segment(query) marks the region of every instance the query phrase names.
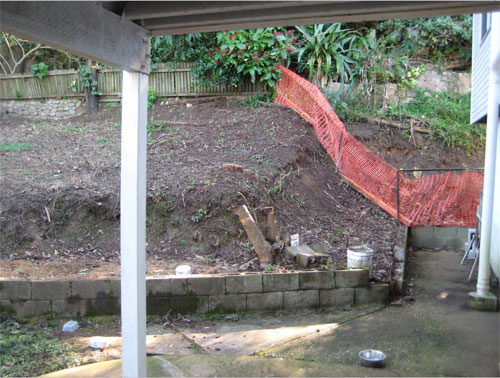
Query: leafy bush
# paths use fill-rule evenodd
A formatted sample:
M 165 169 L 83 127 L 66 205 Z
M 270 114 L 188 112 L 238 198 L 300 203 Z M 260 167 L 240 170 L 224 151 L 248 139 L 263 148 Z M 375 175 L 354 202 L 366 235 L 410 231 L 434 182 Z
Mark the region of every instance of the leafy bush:
M 155 70 L 158 63 L 181 62 L 193 62 L 198 61 L 201 57 L 206 56 L 207 51 L 216 43 L 216 33 L 192 33 L 194 34 L 177 35 L 173 35 L 153 37 L 151 41 L 151 70 Z
M 95 96 L 100 96 L 103 94 L 97 88 L 99 82 L 92 77 L 92 67 L 89 65 L 80 65 L 78 70 L 74 77 L 73 81 L 71 83 L 72 90 L 75 92 L 77 91 L 78 83 L 85 88 L 89 89 L 91 94 Z
M 342 23 L 337 23 L 329 25 L 322 24 L 303 26 L 295 26 L 300 34 L 298 42 L 299 47 L 294 54 L 296 56 L 299 72 L 307 72 L 311 82 L 314 75 L 319 81 L 321 86 L 325 86 L 329 81 L 338 80 L 342 82 L 351 80 L 358 75 L 358 69 L 354 66 L 359 66 L 360 62 L 359 50 L 357 46 L 360 34 L 344 27 Z
M 151 86 L 149 87 L 148 88 L 148 109 L 152 107 L 157 99 L 158 98 L 157 94 Z
M 217 45 L 210 49 L 205 56 L 199 60 L 193 70 L 195 80 L 198 84 L 207 85 L 213 85 L 226 84 L 234 86 L 240 85 L 244 77 L 249 76 L 253 84 L 258 77 L 265 87 L 272 89 L 275 85 L 275 81 L 279 78 L 279 71 L 276 64 L 287 60 L 290 52 L 294 50 L 291 44 L 294 40 L 293 31 L 287 31 L 282 28 L 260 28 L 256 29 L 233 31 L 225 31 L 217 33 Z
M 48 74 L 49 66 L 46 64 L 42 62 L 38 63 L 37 63 L 30 66 L 30 69 L 33 75 L 39 78 L 40 80 L 47 76 L 48 76 Z
M 444 61 L 453 62 L 453 68 L 469 69 L 471 62 L 472 38 L 472 15 L 465 15 L 463 16 L 451 16 L 428 18 L 421 18 L 398 20 L 388 20 L 379 24 L 376 29 L 382 36 L 391 37 L 392 41 L 389 47 L 402 49 L 405 55 L 414 56 L 429 59 L 434 63 L 442 64 Z

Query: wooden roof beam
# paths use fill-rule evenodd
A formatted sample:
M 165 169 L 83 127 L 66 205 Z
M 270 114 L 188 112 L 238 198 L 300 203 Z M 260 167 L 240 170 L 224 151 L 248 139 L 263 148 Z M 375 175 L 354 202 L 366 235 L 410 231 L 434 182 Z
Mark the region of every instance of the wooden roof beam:
M 148 30 L 105 9 L 99 4 L 92 2 L 18 2 L 0 1 L 0 30 L 36 42 L 42 43 L 52 47 L 68 51 L 74 54 L 130 71 L 149 73 L 149 44 L 150 34 Z
M 378 2 L 378 7 L 371 9 L 365 8 L 373 6 L 364 2 L 346 4 L 331 4 L 327 3 L 311 5 L 306 8 L 302 6 L 297 6 L 284 9 L 272 9 L 241 12 L 231 12 L 220 14 L 205 14 L 189 17 L 184 16 L 145 20 L 145 26 L 153 35 L 174 34 L 253 28 L 260 27 L 284 26 L 339 22 L 351 22 L 400 18 L 430 17 L 446 15 L 455 15 L 486 12 L 498 9 L 498 2 L 454 2 L 455 7 L 444 6 L 442 2 L 432 2 L 426 3 L 426 8 L 422 10 L 422 3 L 394 2 L 383 2 L 387 5 L 381 8 L 381 2 Z
M 165 2 L 161 1 L 148 1 L 144 2 L 136 1 L 127 2 L 125 14 L 127 19 L 132 20 L 141 20 L 154 18 L 169 17 L 184 16 L 202 14 L 219 13 L 260 9 L 279 8 L 301 4 L 305 3 L 300 1 L 195 1 L 169 1 Z M 313 2 L 308 4 L 315 4 Z

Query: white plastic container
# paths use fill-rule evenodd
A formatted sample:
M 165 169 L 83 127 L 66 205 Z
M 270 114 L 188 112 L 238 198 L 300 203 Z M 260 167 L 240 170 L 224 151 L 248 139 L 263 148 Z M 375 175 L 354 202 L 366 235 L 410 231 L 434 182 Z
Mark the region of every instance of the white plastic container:
M 65 332 L 73 332 L 80 327 L 77 321 L 67 321 L 63 326 L 62 331 Z
M 347 269 L 370 269 L 372 265 L 373 250 L 366 245 L 362 245 L 358 246 L 354 246 L 347 249 Z
M 176 275 L 191 275 L 192 273 L 192 268 L 188 265 L 181 265 L 176 268 Z
M 96 349 L 103 349 L 107 347 L 109 342 L 108 343 L 108 339 L 105 337 L 99 336 L 95 336 L 90 338 L 90 342 L 89 344 L 91 348 Z

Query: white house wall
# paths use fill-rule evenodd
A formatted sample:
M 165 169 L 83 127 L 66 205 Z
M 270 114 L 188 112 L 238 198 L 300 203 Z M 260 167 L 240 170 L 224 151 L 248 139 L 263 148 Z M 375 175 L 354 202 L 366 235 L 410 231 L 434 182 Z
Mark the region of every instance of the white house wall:
M 490 263 L 493 271 L 496 276 L 500 278 L 500 184 L 497 178 L 494 192 L 493 209 L 492 232 L 491 242 L 490 257 Z M 500 179 L 500 148 L 497 147 L 500 146 L 500 132 L 497 136 L 496 167 L 496 172 L 495 177 Z M 500 119 L 499 124 L 500 126 Z
M 473 38 L 472 61 L 472 87 L 471 110 L 471 123 L 479 122 L 487 113 L 488 107 L 489 63 L 490 65 L 490 41 L 491 33 L 488 33 L 484 40 L 481 42 L 481 14 L 475 14 L 473 17 Z

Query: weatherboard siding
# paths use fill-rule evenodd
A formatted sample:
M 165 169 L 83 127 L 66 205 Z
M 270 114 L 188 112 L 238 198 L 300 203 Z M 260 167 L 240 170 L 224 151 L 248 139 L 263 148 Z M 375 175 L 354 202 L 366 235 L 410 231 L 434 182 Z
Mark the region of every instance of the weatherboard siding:
M 477 122 L 487 115 L 488 101 L 489 67 L 490 59 L 490 33 L 487 34 L 485 38 L 481 41 L 481 14 L 475 14 L 473 17 L 473 40 L 472 63 L 472 87 L 471 110 L 471 123 Z

